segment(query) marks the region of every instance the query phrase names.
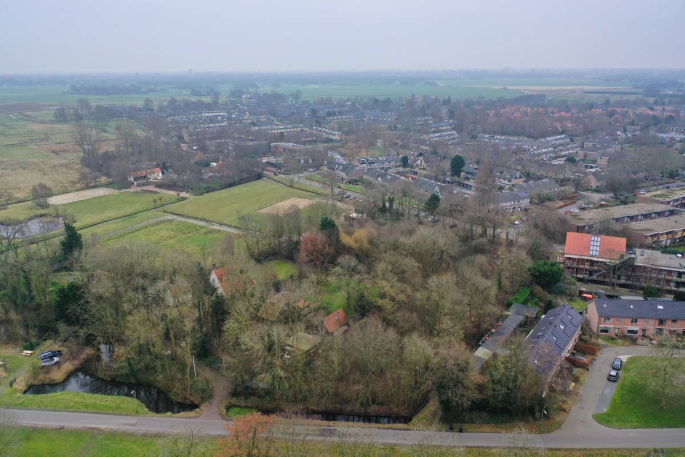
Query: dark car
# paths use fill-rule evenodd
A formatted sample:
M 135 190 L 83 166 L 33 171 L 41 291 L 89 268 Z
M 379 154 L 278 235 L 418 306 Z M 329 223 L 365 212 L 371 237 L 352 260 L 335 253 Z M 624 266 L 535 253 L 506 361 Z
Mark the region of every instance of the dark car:
M 40 360 L 46 359 L 54 357 L 61 357 L 62 355 L 62 351 L 58 350 L 50 350 L 52 351 L 47 351 L 42 353 L 37 356 Z
M 608 381 L 618 382 L 620 374 L 619 373 L 619 372 L 615 370 L 611 370 L 607 377 Z
M 42 359 L 41 363 L 41 367 L 47 367 L 55 365 L 61 361 L 61 357 L 56 356 L 54 357 L 53 357 Z
M 615 370 L 621 370 L 623 363 L 622 359 L 618 358 L 615 358 L 612 364 L 612 369 Z

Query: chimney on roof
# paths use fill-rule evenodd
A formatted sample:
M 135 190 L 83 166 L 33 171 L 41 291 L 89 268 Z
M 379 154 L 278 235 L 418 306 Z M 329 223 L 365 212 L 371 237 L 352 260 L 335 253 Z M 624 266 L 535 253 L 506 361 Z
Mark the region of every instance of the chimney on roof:
M 217 266 L 216 263 L 212 263 L 212 270 L 216 270 Z

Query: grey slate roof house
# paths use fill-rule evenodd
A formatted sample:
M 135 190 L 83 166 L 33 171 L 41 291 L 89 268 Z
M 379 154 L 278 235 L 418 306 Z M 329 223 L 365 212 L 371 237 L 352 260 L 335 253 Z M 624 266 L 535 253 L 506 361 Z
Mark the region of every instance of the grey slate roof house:
M 516 211 L 520 211 L 530 206 L 530 195 L 526 192 L 502 192 L 496 194 L 497 201 L 501 209 L 506 210 L 511 212 Z
M 672 335 L 685 335 L 685 302 L 657 299 L 646 300 L 636 299 L 602 299 L 598 298 L 589 302 L 587 314 L 590 328 L 595 334 L 609 334 L 614 335 L 625 334 L 629 336 L 640 337 L 662 336 L 668 333 Z
M 549 311 L 540 321 L 527 337 L 530 349 L 529 362 L 531 366 L 542 378 L 545 382 L 545 395 L 550 383 L 562 360 L 569 355 L 579 338 L 584 317 L 568 304 L 565 304 Z

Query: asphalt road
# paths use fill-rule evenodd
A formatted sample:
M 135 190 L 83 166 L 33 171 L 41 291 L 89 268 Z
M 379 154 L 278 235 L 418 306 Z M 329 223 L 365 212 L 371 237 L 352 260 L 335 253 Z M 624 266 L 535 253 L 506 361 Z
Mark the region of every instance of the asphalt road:
M 618 356 L 643 355 L 655 354 L 652 348 L 629 347 L 625 348 L 605 348 L 594 363 L 579 398 L 563 426 L 553 433 L 532 436 L 532 443 L 550 448 L 685 448 L 685 431 L 681 429 L 612 429 L 599 425 L 591 418 L 607 383 L 606 377 L 613 359 Z M 50 411 L 12 410 L 11 415 L 17 424 L 37 427 L 97 429 L 141 433 L 166 433 L 192 430 L 209 435 L 225 435 L 227 421 L 215 420 L 120 416 L 115 415 Z M 381 444 L 417 444 L 429 442 L 437 444 L 472 447 L 500 447 L 507 444 L 507 435 L 492 433 L 455 433 L 344 427 L 340 429 L 352 434 L 353 439 Z M 337 429 L 333 426 L 305 427 L 312 439 L 337 439 Z

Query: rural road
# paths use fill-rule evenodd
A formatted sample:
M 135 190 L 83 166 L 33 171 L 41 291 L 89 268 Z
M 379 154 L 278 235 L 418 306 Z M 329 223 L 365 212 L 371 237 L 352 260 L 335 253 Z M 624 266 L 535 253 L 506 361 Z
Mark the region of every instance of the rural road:
M 585 448 L 685 448 L 685 432 L 681 429 L 611 429 L 598 424 L 591 418 L 597 402 L 606 384 L 606 376 L 612 360 L 617 356 L 650 355 L 656 353 L 652 348 L 630 347 L 611 347 L 604 349 L 593 365 L 579 398 L 563 426 L 558 430 L 548 434 L 531 436 L 533 444 L 555 449 L 566 448 L 572 449 Z M 69 412 L 22 410 L 10 410 L 16 424 L 36 427 L 97 429 L 139 433 L 164 433 L 194 430 L 207 435 L 226 435 L 225 421 L 219 420 L 141 417 Z M 494 433 L 456 433 L 345 427 L 345 431 L 350 433 L 355 440 L 372 442 L 380 444 L 416 444 L 430 442 L 435 444 L 471 447 L 500 447 L 506 445 L 507 435 Z M 333 426 L 306 427 L 309 436 L 314 439 L 335 440 L 337 427 Z

